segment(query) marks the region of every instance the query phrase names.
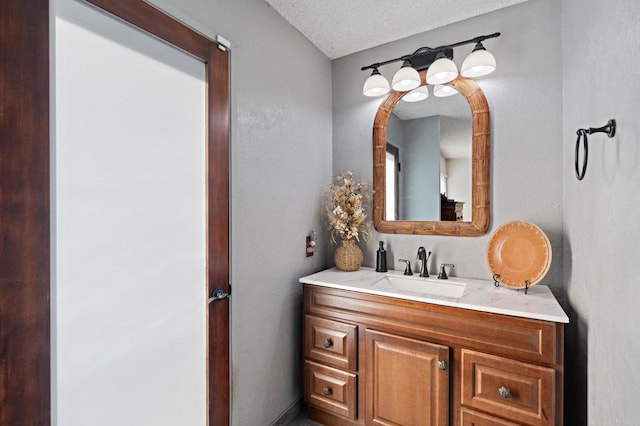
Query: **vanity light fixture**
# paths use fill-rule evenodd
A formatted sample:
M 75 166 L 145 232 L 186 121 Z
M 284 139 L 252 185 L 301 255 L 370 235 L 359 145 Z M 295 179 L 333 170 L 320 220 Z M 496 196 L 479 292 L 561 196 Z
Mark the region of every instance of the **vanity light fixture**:
M 418 72 L 427 69 L 426 84 L 442 85 L 453 81 L 458 75 L 458 70 L 453 60 L 453 48 L 469 44 L 475 43 L 475 47 L 472 52 L 464 61 L 461 70 L 461 74 L 466 77 L 477 77 L 486 75 L 496 70 L 496 64 L 494 56 L 486 50 L 482 42 L 488 39 L 499 37 L 501 33 L 497 32 L 492 34 L 480 36 L 467 40 L 434 48 L 426 47 L 421 47 L 414 52 L 400 57 L 372 64 L 361 68 L 362 71 L 373 69 L 372 75 L 366 80 L 363 90 L 364 96 L 379 96 L 389 92 L 389 84 L 385 77 L 379 72 L 378 67 L 391 63 L 402 61 L 402 67 L 395 74 L 392 80 L 391 88 L 396 91 L 408 92 L 417 88 L 422 83 Z M 433 93 L 437 96 L 442 97 L 446 91 L 439 90 L 440 95 Z M 456 92 L 446 94 L 448 97 Z
M 369 97 L 380 96 L 386 94 L 390 91 L 390 87 L 388 82 L 385 77 L 381 75 L 377 68 L 374 68 L 372 74 L 366 81 L 363 88 L 363 94 Z
M 478 42 L 472 52 L 464 61 L 461 68 L 461 74 L 465 77 L 479 77 L 492 73 L 496 68 L 496 64 L 495 57 L 489 52 L 486 49 L 481 42 Z
M 412 90 L 420 86 L 421 82 L 420 76 L 417 70 L 411 66 L 411 62 L 405 61 L 402 66 L 395 74 L 392 80 L 392 88 L 397 91 L 407 91 Z
M 426 80 L 428 84 L 436 85 L 437 84 L 444 84 L 453 81 L 459 74 L 456 64 L 450 59 L 445 57 L 442 51 L 440 51 L 434 62 L 429 67 L 427 71 Z
M 436 85 L 433 90 L 434 90 L 434 96 L 439 97 L 447 97 L 455 95 L 459 93 L 454 87 L 447 85 Z
M 423 85 L 416 88 L 410 91 L 404 95 L 401 99 L 406 102 L 416 102 L 421 101 L 428 98 L 429 94 L 427 87 Z

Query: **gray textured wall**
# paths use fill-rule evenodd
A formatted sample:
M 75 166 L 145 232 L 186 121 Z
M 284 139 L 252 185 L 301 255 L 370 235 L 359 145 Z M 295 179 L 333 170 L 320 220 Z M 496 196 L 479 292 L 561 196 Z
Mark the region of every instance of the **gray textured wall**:
M 263 1 L 206 0 L 153 0 L 157 4 L 206 34 L 220 34 L 231 41 L 231 86 L 232 272 L 233 295 L 231 300 L 232 372 L 232 425 L 268 425 L 301 396 L 301 287 L 296 279 L 326 266 L 326 234 L 322 229 L 318 196 L 331 178 L 331 70 L 329 60 Z M 320 237 L 318 255 L 305 258 L 305 236 L 314 228 Z
M 571 325 L 567 330 L 567 409 L 575 418 L 575 425 L 637 425 L 640 418 L 640 405 L 636 402 L 640 390 L 640 336 L 638 303 L 640 299 L 640 258 L 637 245 L 640 240 L 640 122 L 638 118 L 640 102 L 640 3 L 636 0 L 564 0 L 563 5 L 563 75 L 564 85 L 563 108 L 563 164 L 564 274 Z M 608 139 L 602 134 L 590 136 L 588 171 L 584 180 L 578 183 L 574 170 L 574 147 L 577 128 L 604 125 L 610 117 L 618 120 L 618 131 L 614 139 Z
M 485 46 L 497 57 L 498 69 L 494 74 L 477 80 L 487 97 L 491 111 L 492 151 L 492 224 L 486 237 L 464 238 L 429 236 L 399 236 L 374 234 L 374 238 L 365 247 L 365 263 L 370 266 L 375 265 L 375 253 L 378 239 L 388 242 L 389 266 L 401 269 L 398 258 L 414 258 L 420 245 L 434 252 L 429 269 L 436 273 L 438 263 L 455 263 L 454 275 L 487 279 L 491 277 L 486 261 L 486 245 L 491 232 L 502 223 L 517 219 L 536 222 L 549 235 L 554 253 L 551 269 L 544 281 L 562 297 L 562 117 L 561 1 L 557 0 L 537 0 L 528 2 L 355 54 L 333 61 L 333 172 L 352 169 L 371 182 L 372 176 L 372 127 L 375 114 L 381 99 L 363 97 L 361 90 L 368 73 L 360 71 L 360 66 L 403 55 L 425 45 L 433 47 L 499 31 L 503 36 L 486 42 Z M 455 60 L 458 66 L 474 46 L 456 49 Z M 389 79 L 400 64 L 391 64 L 379 69 Z

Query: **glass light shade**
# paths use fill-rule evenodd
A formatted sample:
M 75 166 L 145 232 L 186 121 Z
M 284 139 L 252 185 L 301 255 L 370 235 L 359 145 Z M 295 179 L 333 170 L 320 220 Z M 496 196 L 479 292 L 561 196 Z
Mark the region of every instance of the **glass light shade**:
M 426 77 L 427 83 L 434 85 L 447 83 L 455 79 L 458 75 L 458 71 L 457 67 L 453 61 L 445 57 L 443 57 L 438 59 L 429 66 Z
M 459 93 L 454 87 L 446 85 L 436 85 L 434 88 L 434 96 L 439 97 L 447 97 L 452 96 Z
M 363 95 L 370 97 L 380 96 L 386 94 L 390 91 L 390 87 L 388 82 L 386 78 L 375 70 L 372 74 L 365 82 L 363 89 Z
M 392 88 L 397 91 L 407 91 L 412 90 L 416 88 L 421 84 L 419 72 L 409 65 L 403 65 L 395 74 L 392 81 Z
M 489 52 L 483 48 L 478 49 L 473 51 L 464 61 L 461 68 L 461 74 L 465 77 L 479 77 L 492 73 L 496 68 L 496 64 L 495 57 Z
M 412 90 L 404 95 L 401 99 L 407 102 L 416 102 L 421 101 L 428 98 L 429 94 L 427 86 L 421 86 Z

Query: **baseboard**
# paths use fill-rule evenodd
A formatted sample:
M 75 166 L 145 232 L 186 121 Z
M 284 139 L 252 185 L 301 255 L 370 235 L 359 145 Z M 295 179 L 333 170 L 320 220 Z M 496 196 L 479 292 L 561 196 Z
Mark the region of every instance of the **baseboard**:
M 302 399 L 300 398 L 293 403 L 278 419 L 273 422 L 270 426 L 284 426 L 288 425 L 292 422 L 299 416 L 302 411 L 303 407 L 302 403 Z

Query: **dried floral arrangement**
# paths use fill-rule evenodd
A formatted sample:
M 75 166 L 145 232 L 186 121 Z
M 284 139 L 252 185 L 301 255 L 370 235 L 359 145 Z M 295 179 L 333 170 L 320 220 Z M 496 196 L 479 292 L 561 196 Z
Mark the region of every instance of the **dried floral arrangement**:
M 325 206 L 332 238 L 332 242 L 336 243 L 336 236 L 346 240 L 353 239 L 359 241 L 361 235 L 365 241 L 370 236 L 367 223 L 365 222 L 367 217 L 365 206 L 371 196 L 371 191 L 367 182 L 356 182 L 353 172 L 349 171 L 337 175 L 331 185 L 327 188 L 326 195 L 327 200 Z

